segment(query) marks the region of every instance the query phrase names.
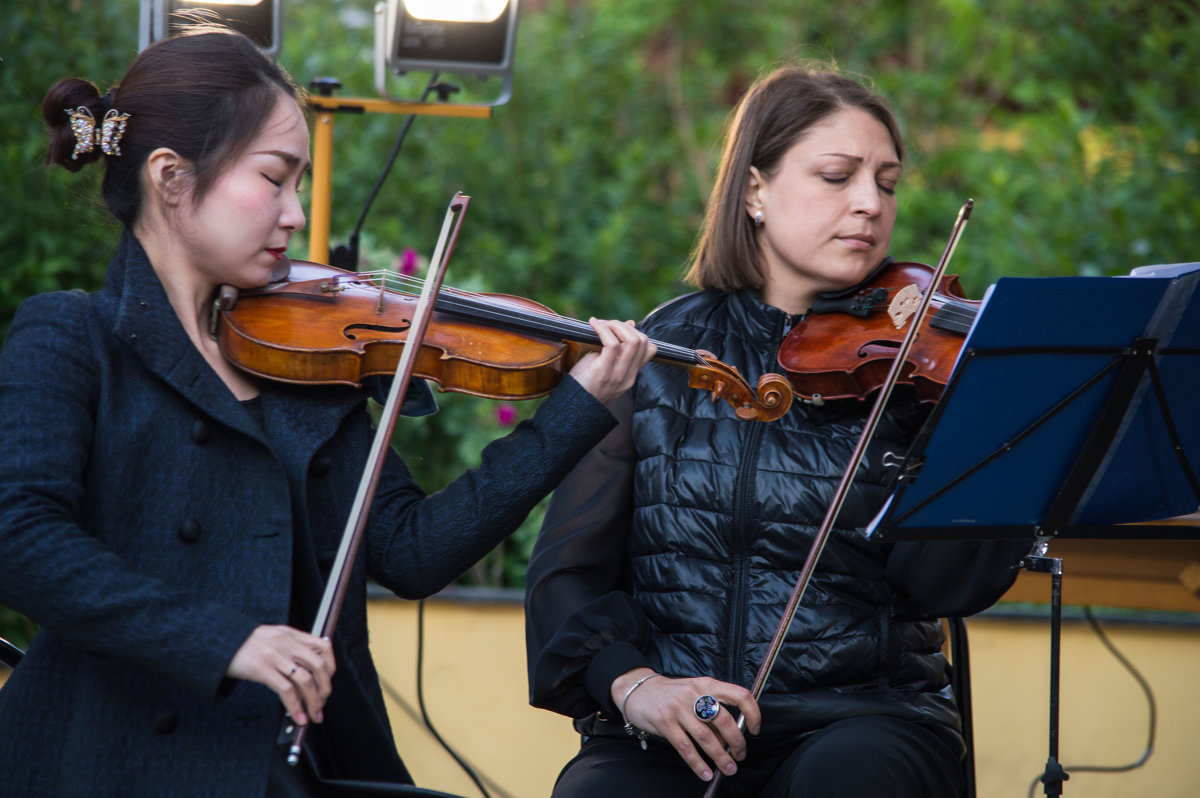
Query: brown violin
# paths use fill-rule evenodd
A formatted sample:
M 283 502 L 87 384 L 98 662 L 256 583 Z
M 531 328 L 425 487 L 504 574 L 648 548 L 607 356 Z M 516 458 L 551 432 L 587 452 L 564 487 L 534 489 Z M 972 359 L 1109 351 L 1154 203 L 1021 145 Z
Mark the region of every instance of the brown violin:
M 293 261 L 287 277 L 260 288 L 240 291 L 225 288 L 216 301 L 212 332 L 226 357 L 249 373 L 284 382 L 359 385 L 365 376 L 393 374 L 410 326 L 421 282 L 393 275 L 348 272 L 312 262 Z M 432 319 L 416 358 L 414 375 L 435 382 L 441 390 L 497 399 L 526 399 L 546 395 L 584 354 L 601 348 L 599 338 L 587 323 L 560 316 L 543 305 L 524 298 L 499 294 L 477 294 L 443 287 L 436 300 Z M 780 374 L 764 374 L 753 391 L 738 371 L 706 352 L 654 341 L 659 350 L 653 361 L 678 367 L 689 373 L 689 386 L 710 392 L 713 401 L 726 400 L 741 419 L 771 421 L 786 413 L 793 397 L 790 382 Z
M 934 268 L 917 262 L 889 262 L 863 283 L 838 295 L 817 300 L 806 317 L 789 332 L 779 349 L 778 361 L 789 377 L 796 393 L 806 402 L 819 405 L 828 400 L 855 398 L 862 400 L 882 386 L 921 299 L 931 286 Z M 965 339 L 981 303 L 966 298 L 956 275 L 944 275 L 937 284 L 927 313 L 897 381 L 914 387 L 919 402 L 935 402 L 941 396 Z

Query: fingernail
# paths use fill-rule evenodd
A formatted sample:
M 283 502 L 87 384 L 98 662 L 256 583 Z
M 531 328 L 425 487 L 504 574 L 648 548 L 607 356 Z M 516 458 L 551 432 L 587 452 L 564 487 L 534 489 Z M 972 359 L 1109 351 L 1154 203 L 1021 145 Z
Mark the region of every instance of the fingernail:
M 714 777 L 711 771 L 705 770 L 702 775 L 702 780 L 708 782 Z
M 725 773 L 728 775 L 733 775 L 737 772 L 737 768 L 736 764 L 731 762 L 725 768 Z

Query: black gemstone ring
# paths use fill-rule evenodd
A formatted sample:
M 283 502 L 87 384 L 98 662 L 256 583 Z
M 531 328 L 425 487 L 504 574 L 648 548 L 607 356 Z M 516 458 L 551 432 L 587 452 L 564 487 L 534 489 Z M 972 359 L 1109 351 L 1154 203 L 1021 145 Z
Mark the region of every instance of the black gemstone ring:
M 721 707 L 717 699 L 711 695 L 702 695 L 696 701 L 694 705 L 694 714 L 700 720 L 706 723 L 710 723 L 716 718 L 720 711 Z

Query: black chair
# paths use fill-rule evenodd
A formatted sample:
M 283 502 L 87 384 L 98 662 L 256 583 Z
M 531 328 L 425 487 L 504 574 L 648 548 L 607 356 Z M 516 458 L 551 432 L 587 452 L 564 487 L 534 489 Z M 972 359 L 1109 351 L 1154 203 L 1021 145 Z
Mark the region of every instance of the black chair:
M 950 647 L 951 671 L 951 685 L 960 714 L 962 727 L 962 734 L 966 747 L 966 753 L 963 761 L 965 780 L 964 798 L 976 798 L 976 786 L 973 735 L 973 722 L 971 694 L 969 649 L 965 619 L 958 617 L 947 617 L 946 622 Z
M 0 636 L 0 663 L 14 669 L 22 659 L 23 655 L 23 651 L 10 643 Z

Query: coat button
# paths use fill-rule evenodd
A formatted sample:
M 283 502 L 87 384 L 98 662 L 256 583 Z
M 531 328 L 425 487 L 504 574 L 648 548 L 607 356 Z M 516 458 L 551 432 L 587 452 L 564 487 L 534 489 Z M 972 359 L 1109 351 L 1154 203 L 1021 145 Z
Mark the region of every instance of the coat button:
M 194 442 L 200 445 L 207 443 L 211 438 L 212 433 L 210 425 L 202 420 L 198 420 L 193 423 L 191 431 L 191 436 Z
M 180 539 L 187 543 L 194 543 L 200 538 L 201 532 L 200 524 L 196 520 L 188 519 L 180 523 L 177 531 Z
M 157 733 L 165 735 L 170 734 L 178 727 L 179 717 L 175 711 L 169 710 L 165 710 L 156 715 L 152 722 L 152 727 Z
M 327 456 L 322 455 L 314 458 L 310 465 L 310 475 L 315 478 L 320 478 L 325 476 L 331 471 L 331 459 Z

